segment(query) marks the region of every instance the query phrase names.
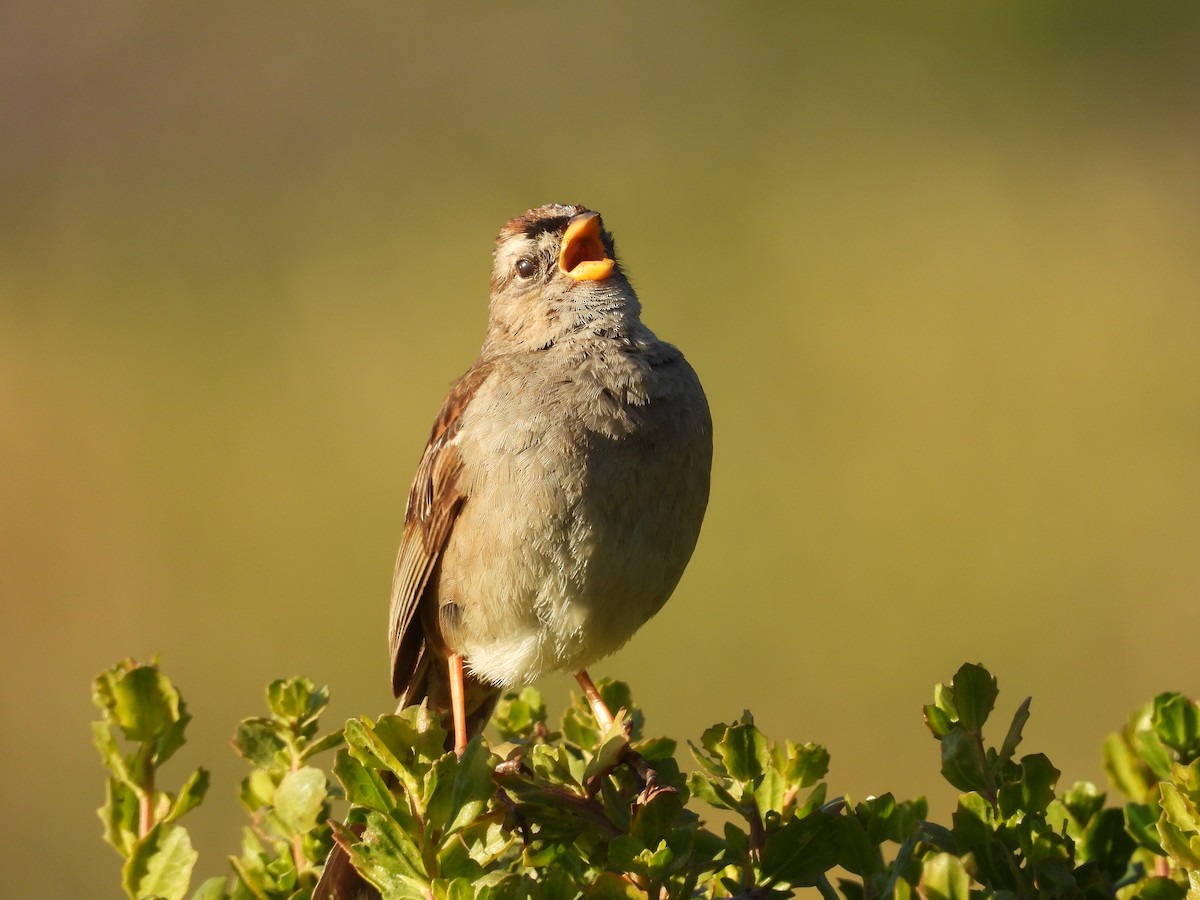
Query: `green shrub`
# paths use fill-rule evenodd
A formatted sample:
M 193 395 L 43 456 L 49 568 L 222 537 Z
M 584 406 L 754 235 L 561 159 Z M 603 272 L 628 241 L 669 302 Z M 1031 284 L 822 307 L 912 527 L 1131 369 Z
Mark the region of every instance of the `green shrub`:
M 274 682 L 266 691 L 270 716 L 243 720 L 233 743 L 252 768 L 239 793 L 250 819 L 230 878 L 209 878 L 190 895 L 196 900 L 309 898 L 334 838 L 383 897 L 445 900 L 784 897 L 806 886 L 829 898 L 913 897 L 1200 898 L 1200 708 L 1180 694 L 1161 694 L 1104 744 L 1106 771 L 1127 802 L 1116 807 L 1090 782 L 1059 791 L 1060 772 L 1040 753 L 1016 757 L 1030 702 L 1021 704 L 997 748 L 983 734 L 997 697 L 997 681 L 981 666 L 967 664 L 935 691 L 924 720 L 940 744 L 942 776 L 962 794 L 948 824 L 929 822 L 925 799 L 830 797 L 825 779 L 830 755 L 820 746 L 773 741 L 759 731 L 748 711 L 736 722 L 712 726 L 689 748 L 696 767 L 685 775 L 677 761 L 675 740 L 643 736 L 643 719 L 624 684 L 609 681 L 600 688 L 610 708 L 621 710 L 612 729 L 599 731 L 584 700 L 576 698 L 553 730 L 540 694 L 531 687 L 505 697 L 492 720 L 500 741 L 475 738 L 461 758 L 444 750 L 446 734 L 434 715 L 417 706 L 390 717 L 351 719 L 342 731 L 321 735 L 317 726 L 329 694 L 303 677 Z M 182 744 L 189 716 L 178 692 L 156 666 L 125 661 L 97 677 L 93 695 L 103 714 L 94 736 L 109 775 L 102 818 L 106 839 L 123 858 L 122 885 L 129 897 L 180 900 L 188 895 L 196 854 L 180 818 L 203 800 L 210 779 L 200 768 L 174 793 L 161 789 L 158 770 Z M 335 747 L 334 784 L 312 758 Z M 350 801 L 344 824 L 330 815 L 332 802 Z

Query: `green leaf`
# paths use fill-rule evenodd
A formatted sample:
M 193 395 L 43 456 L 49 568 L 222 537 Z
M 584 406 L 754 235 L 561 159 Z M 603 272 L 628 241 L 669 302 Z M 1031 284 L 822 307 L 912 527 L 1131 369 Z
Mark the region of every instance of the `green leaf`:
M 767 835 L 761 858 L 761 867 L 764 879 L 769 884 L 781 883 L 790 886 L 811 886 L 838 861 L 838 826 L 834 818 L 819 813 L 801 818 L 792 818 L 776 831 Z
M 883 856 L 879 845 L 868 833 L 862 821 L 854 815 L 840 816 L 836 821 L 839 834 L 839 847 L 838 864 L 848 871 L 861 877 L 866 878 L 884 871 Z
M 939 707 L 931 704 L 923 706 L 923 716 L 925 724 L 935 738 L 941 740 L 951 729 L 955 724 L 948 713 Z
M 588 888 L 584 895 L 589 900 L 645 900 L 645 893 L 637 888 L 628 878 L 613 872 L 601 872 Z
M 207 770 L 200 768 L 193 772 L 181 789 L 165 817 L 163 821 L 170 822 L 175 821 L 192 809 L 200 805 L 206 794 L 210 784 L 210 775 Z
M 123 671 L 109 670 L 96 678 L 95 693 L 127 739 L 137 741 L 154 741 L 180 719 L 179 695 L 168 678 L 154 666 L 136 665 Z
M 986 721 L 992 710 L 998 693 L 997 681 L 982 665 L 964 664 L 957 672 L 952 682 L 954 693 L 954 702 L 957 709 L 960 725 L 969 732 L 978 732 Z
M 796 746 L 789 741 L 786 745 L 786 759 L 782 771 L 784 776 L 792 786 L 798 789 L 805 789 L 817 783 L 827 774 L 830 761 L 830 754 L 824 747 L 811 743 Z
M 751 722 L 731 726 L 727 731 L 723 741 L 718 746 L 718 752 L 731 778 L 741 781 L 750 781 L 761 776 L 770 763 L 770 754 L 767 739 Z
M 451 817 L 445 828 L 445 834 L 450 835 L 466 827 L 482 814 L 495 794 L 496 788 L 493 778 L 494 767 L 490 752 L 480 736 L 476 736 L 467 746 L 455 769 L 451 797 Z
M 639 740 L 642 736 L 644 721 L 644 715 L 634 701 L 630 687 L 626 682 L 606 678 L 602 678 L 597 685 L 601 697 L 610 711 L 616 716 L 622 708 L 626 710 L 630 740 Z
M 969 900 L 971 878 L 962 860 L 947 853 L 938 853 L 926 860 L 923 866 L 920 887 L 921 896 L 927 900 Z
M 1103 745 L 1103 764 L 1105 771 L 1113 785 L 1123 794 L 1136 802 L 1144 802 L 1154 781 L 1148 769 L 1136 755 L 1128 740 L 1122 735 L 1113 733 L 1107 737 Z
M 273 805 L 275 791 L 277 786 L 269 770 L 256 767 L 241 783 L 240 798 L 245 808 L 252 813 L 264 807 Z
M 92 723 L 93 742 L 99 752 L 104 765 L 114 777 L 130 786 L 140 786 L 139 780 L 129 770 L 127 761 L 118 746 L 107 721 Z
M 330 749 L 341 746 L 344 742 L 344 736 L 341 730 L 337 730 L 321 737 L 313 742 L 306 745 L 303 749 L 300 755 L 302 762 L 315 755 Z
M 1169 878 L 1160 876 L 1147 879 L 1139 883 L 1137 897 L 1141 900 L 1183 900 L 1187 895 L 1187 888 L 1175 882 Z
M 122 857 L 128 857 L 137 841 L 138 817 L 138 797 L 130 785 L 110 777 L 106 782 L 106 799 L 104 805 L 97 811 L 104 825 L 104 839 L 120 853 Z
M 1027 697 L 1018 708 L 1015 713 L 1005 738 L 998 758 L 1001 763 L 1008 762 L 1014 754 L 1017 747 L 1021 742 L 1023 729 L 1029 717 L 1032 698 Z
M 1097 863 L 1112 883 L 1118 881 L 1128 869 L 1136 844 L 1126 831 L 1123 813 L 1120 809 L 1108 808 L 1097 812 L 1078 847 L 1081 861 Z
M 1140 846 L 1158 855 L 1164 855 L 1160 838 L 1157 829 L 1157 821 L 1161 811 L 1157 805 L 1131 803 L 1126 805 L 1124 812 L 1125 823 L 1128 832 L 1137 842 Z
M 594 779 L 614 770 L 628 750 L 629 744 L 622 727 L 623 719 L 618 718 L 613 725 L 598 736 L 598 745 L 594 747 L 594 754 L 585 767 L 582 780 L 585 785 L 592 784 Z
M 255 765 L 267 768 L 288 763 L 287 743 L 279 733 L 281 726 L 273 720 L 255 717 L 243 720 L 239 724 L 232 742 L 235 749 L 242 757 Z
M 150 895 L 170 900 L 182 900 L 186 893 L 198 854 L 194 851 L 187 830 L 177 825 L 160 823 L 152 827 L 148 834 L 138 842 L 122 870 L 122 886 L 133 900 Z
M 1165 782 L 1160 785 L 1160 805 L 1162 812 L 1157 824 L 1163 849 L 1182 866 L 1191 870 L 1200 870 L 1200 816 L 1195 803 L 1172 783 Z
M 474 900 L 476 894 L 474 885 L 471 879 L 466 877 L 457 877 L 449 881 L 435 881 L 433 885 L 433 894 L 436 900 Z
M 274 799 L 275 811 L 291 833 L 304 834 L 315 828 L 323 805 L 328 798 L 325 772 L 313 767 L 303 767 L 286 775 L 276 789 Z
M 222 876 L 216 876 L 208 879 L 202 883 L 192 895 L 190 900 L 226 900 L 227 896 L 226 887 L 227 879 Z
M 634 804 L 629 827 L 630 833 L 637 837 L 647 846 L 654 846 L 666 840 L 677 855 L 687 855 L 681 850 L 690 848 L 693 838 L 692 828 L 680 825 L 684 807 L 680 794 L 674 791 L 662 791 L 653 795 L 648 802 L 639 802 Z
M 766 768 L 752 792 L 755 802 L 762 813 L 773 810 L 781 813 L 784 801 L 788 793 L 789 786 L 780 771 L 772 765 Z
M 1023 757 L 1021 761 L 1020 802 L 1019 809 L 1027 813 L 1032 812 L 1043 813 L 1054 796 L 1054 790 L 1061 773 L 1044 754 L 1037 753 Z
M 328 687 L 316 688 L 311 680 L 306 677 L 300 676 L 272 682 L 267 691 L 267 704 L 273 714 L 288 722 L 294 722 L 300 729 L 316 720 L 328 704 Z
M 688 775 L 688 789 L 692 796 L 713 807 L 731 810 L 741 810 L 741 804 L 734 798 L 720 781 L 700 771 L 694 771 Z
M 959 724 L 959 716 L 955 701 L 953 687 L 940 683 L 934 686 L 934 700 L 933 707 L 942 712 L 951 724 Z
M 1190 762 L 1192 757 L 1200 752 L 1200 711 L 1194 703 L 1179 693 L 1163 693 L 1153 700 L 1152 727 L 1162 743 L 1174 750 L 1182 757 L 1184 762 Z
M 1106 795 L 1090 782 L 1077 782 L 1061 797 L 1061 802 L 1081 828 L 1086 828 L 1093 818 L 1103 809 Z
M 346 799 L 354 804 L 383 812 L 389 811 L 394 802 L 392 795 L 377 770 L 364 765 L 343 748 L 336 755 L 333 771 L 345 789 Z
M 1143 720 L 1133 731 L 1131 742 L 1137 755 L 1144 764 L 1161 780 L 1169 779 L 1173 762 L 1170 752 L 1147 720 Z
M 952 785 L 962 791 L 975 791 L 986 792 L 989 788 L 989 769 L 978 739 L 964 731 L 962 726 L 956 725 L 943 737 L 941 745 L 941 771 L 946 780 Z
M 393 822 L 379 812 L 371 811 L 364 816 L 366 825 L 361 840 L 351 846 L 349 854 L 353 865 L 368 881 L 380 890 L 386 900 L 393 898 L 425 898 L 429 880 L 419 850 L 410 837 Z

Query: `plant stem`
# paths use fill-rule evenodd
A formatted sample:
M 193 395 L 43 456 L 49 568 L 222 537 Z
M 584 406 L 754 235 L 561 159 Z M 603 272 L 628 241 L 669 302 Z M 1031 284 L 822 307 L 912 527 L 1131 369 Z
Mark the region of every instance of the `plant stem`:
M 142 789 L 138 796 L 138 838 L 144 838 L 153 826 L 153 813 L 155 789 L 155 768 L 153 760 L 153 750 L 149 743 L 143 743 L 143 754 Z

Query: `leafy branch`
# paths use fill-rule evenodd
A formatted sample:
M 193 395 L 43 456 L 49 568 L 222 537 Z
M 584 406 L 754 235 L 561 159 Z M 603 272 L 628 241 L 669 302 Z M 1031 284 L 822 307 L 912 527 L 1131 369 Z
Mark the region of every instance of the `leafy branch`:
M 1060 792 L 1058 770 L 1040 752 L 1017 757 L 1031 701 L 1020 703 L 998 747 L 984 736 L 998 696 L 997 680 L 981 666 L 967 664 L 935 691 L 924 720 L 940 746 L 942 775 L 962 793 L 948 825 L 931 822 L 925 799 L 829 797 L 829 753 L 819 745 L 771 741 L 749 715 L 708 729 L 690 749 L 695 768 L 684 774 L 672 739 L 644 735 L 644 719 L 625 685 L 610 681 L 599 686 L 608 707 L 621 710 L 611 728 L 600 730 L 580 697 L 552 727 L 541 695 L 531 687 L 504 697 L 493 720 L 498 740 L 474 739 L 461 758 L 445 750 L 446 730 L 424 706 L 347 722 L 343 732 L 318 732 L 329 693 L 302 678 L 274 682 L 267 690 L 268 716 L 244 720 L 233 746 L 253 766 L 239 793 L 250 818 L 231 878 L 209 878 L 192 894 L 193 900 L 307 900 L 331 846 L 340 845 L 350 866 L 385 900 L 550 900 L 554 898 L 771 898 L 814 887 L 824 898 L 1116 897 L 1171 900 L 1200 899 L 1200 708 L 1181 694 L 1159 695 L 1105 743 L 1106 770 L 1125 801 L 1113 807 L 1099 788 L 1084 781 Z M 121 881 L 129 897 L 183 900 L 197 857 L 179 818 L 203 799 L 209 776 L 198 769 L 174 795 L 157 786 L 159 768 L 180 747 L 189 717 L 179 694 L 157 667 L 125 661 L 96 678 L 95 697 L 105 719 L 96 725 L 96 742 L 109 773 L 106 804 L 100 811 L 106 838 L 125 859 Z M 312 757 L 335 748 L 334 785 Z M 350 804 L 344 816 L 332 813 L 335 801 Z

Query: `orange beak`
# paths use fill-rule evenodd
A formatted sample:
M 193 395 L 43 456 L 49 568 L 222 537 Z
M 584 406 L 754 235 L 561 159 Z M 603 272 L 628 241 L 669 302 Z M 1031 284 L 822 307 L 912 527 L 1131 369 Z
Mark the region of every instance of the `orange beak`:
M 559 269 L 577 281 L 602 281 L 611 275 L 616 262 L 607 256 L 600 232 L 600 217 L 598 213 L 588 212 L 574 217 L 569 223 L 563 236 L 559 258 Z

